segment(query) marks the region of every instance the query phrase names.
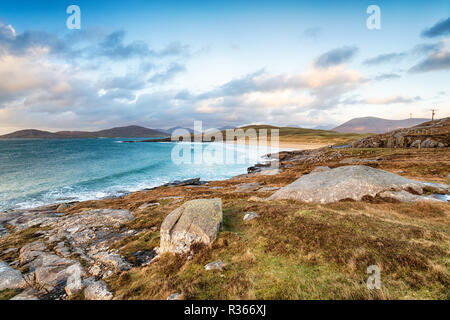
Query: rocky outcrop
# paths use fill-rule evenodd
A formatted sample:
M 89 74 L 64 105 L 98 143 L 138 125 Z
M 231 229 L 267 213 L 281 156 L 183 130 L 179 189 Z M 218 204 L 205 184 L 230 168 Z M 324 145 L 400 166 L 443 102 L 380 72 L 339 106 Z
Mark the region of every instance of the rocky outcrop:
M 180 180 L 182 181 L 178 180 L 162 185 L 165 186 L 169 187 L 182 186 L 186 186 L 190 185 L 197 186 L 206 184 L 209 183 L 205 181 L 201 181 L 200 178 L 192 178 L 194 179 Z
M 401 191 L 384 191 L 378 195 L 382 198 L 388 198 L 396 200 L 402 202 L 409 202 L 428 201 L 440 201 L 439 199 L 428 196 L 420 195 L 413 194 L 403 190 Z
M 181 294 L 179 293 L 173 293 L 172 295 L 171 293 L 167 299 L 168 300 L 180 300 L 181 298 Z
M 17 289 L 26 287 L 26 283 L 20 271 L 12 268 L 6 263 L 2 261 L 0 261 L 0 292 L 1 290 L 10 289 Z
M 285 199 L 292 199 L 307 202 L 329 203 L 346 199 L 359 200 L 366 196 L 374 197 L 379 194 L 386 191 L 405 191 L 412 192 L 416 194 L 422 194 L 424 188 L 433 188 L 441 192 L 448 191 L 438 186 L 431 186 L 419 181 L 414 181 L 392 173 L 365 166 L 344 166 L 330 170 L 304 175 L 292 183 L 282 188 L 269 197 L 268 200 Z M 427 200 L 425 197 L 421 200 Z
M 38 295 L 39 297 L 39 293 L 37 290 L 30 288 L 28 288 L 12 298 L 9 300 L 39 300 Z
M 101 209 L 87 210 L 75 213 L 58 213 L 58 206 L 50 206 L 27 211 L 13 211 L 0 214 L 0 226 L 8 225 L 12 233 L 23 230 L 32 226 L 37 226 L 43 229 L 35 234 L 41 239 L 24 245 L 20 248 L 18 260 L 14 263 L 22 269 L 29 270 L 22 277 L 19 271 L 13 269 L 6 264 L 9 268 L 5 279 L 12 279 L 9 275 L 15 275 L 18 282 L 23 287 L 27 287 L 26 291 L 34 293 L 16 297 L 18 299 L 26 299 L 30 296 L 38 298 L 43 297 L 54 299 L 78 294 L 85 288 L 92 284 L 94 280 L 86 282 L 87 277 L 92 276 L 99 278 L 104 278 L 131 268 L 130 264 L 114 249 L 109 246 L 115 241 L 136 234 L 136 231 L 120 227 L 124 224 L 133 220 L 134 216 L 127 210 Z M 103 300 L 108 298 L 109 294 L 96 294 L 105 290 L 101 282 L 90 288 L 90 293 L 101 296 Z
M 188 201 L 181 206 L 170 213 L 162 223 L 160 233 L 161 237 L 160 246 L 157 253 L 171 252 L 180 253 L 186 253 L 190 251 L 191 243 L 200 242 L 209 245 L 216 239 L 222 220 L 222 200 L 217 198 L 215 199 L 200 199 Z
M 252 182 L 250 183 L 243 183 L 239 184 L 236 186 L 236 190 L 233 192 L 248 192 L 255 191 L 262 187 L 262 185 L 258 182 Z
M 244 215 L 243 220 L 246 221 L 254 219 L 259 217 L 259 215 L 255 212 L 246 212 Z
M 226 265 L 226 263 L 221 260 L 218 260 L 211 262 L 204 266 L 204 269 L 209 271 L 210 270 L 222 270 Z
M 102 280 L 98 281 L 95 281 L 88 285 L 84 291 L 84 295 L 86 299 L 91 300 L 110 300 L 113 298 L 113 294 L 108 290 L 108 287 L 106 283 Z
M 372 136 L 353 142 L 352 147 L 357 148 L 441 148 L 449 146 L 450 138 L 450 118 L 445 118 L 439 120 L 427 122 L 411 128 L 400 129 L 386 133 Z

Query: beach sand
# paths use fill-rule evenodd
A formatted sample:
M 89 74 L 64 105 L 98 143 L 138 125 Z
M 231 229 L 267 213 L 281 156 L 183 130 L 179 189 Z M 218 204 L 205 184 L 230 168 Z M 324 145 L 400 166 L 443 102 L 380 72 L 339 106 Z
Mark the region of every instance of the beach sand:
M 330 144 L 324 143 L 311 143 L 296 141 L 279 141 L 278 146 L 273 145 L 273 147 L 278 147 L 279 150 L 287 151 L 298 150 L 307 150 L 316 149 L 328 146 Z M 257 146 L 258 145 L 258 141 L 254 140 L 246 140 L 245 142 L 241 141 L 237 142 L 235 142 L 236 144 L 245 145 Z M 270 139 L 267 144 L 267 146 L 270 146 Z M 224 142 L 227 143 L 234 143 L 232 142 Z

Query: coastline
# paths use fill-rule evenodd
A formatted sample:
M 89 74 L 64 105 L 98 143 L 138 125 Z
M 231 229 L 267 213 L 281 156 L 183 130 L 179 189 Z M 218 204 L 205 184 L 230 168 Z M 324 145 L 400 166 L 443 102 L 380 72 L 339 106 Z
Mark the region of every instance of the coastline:
M 3 298 L 64 299 L 93 299 L 94 288 L 102 287 L 102 299 L 165 299 L 177 293 L 181 299 L 212 299 L 317 298 L 330 297 L 370 299 L 374 297 L 365 288 L 365 281 L 355 287 L 353 269 L 348 269 L 348 257 L 354 260 L 359 270 L 365 270 L 374 252 L 384 266 L 389 262 L 392 268 L 405 268 L 397 260 L 398 256 L 407 254 L 410 261 L 420 258 L 414 253 L 418 250 L 429 259 L 437 259 L 442 256 L 439 252 L 427 250 L 428 244 L 421 244 L 422 234 L 415 229 L 406 230 L 415 241 L 406 243 L 399 240 L 409 222 L 424 225 L 424 232 L 445 231 L 447 218 L 440 213 L 448 211 L 449 203 L 438 201 L 430 203 L 400 203 L 378 199 L 339 202 L 327 204 L 269 199 L 280 189 L 319 168 L 335 168 L 353 164 L 360 164 L 395 173 L 402 169 L 402 176 L 422 181 L 442 183 L 448 180 L 442 162 L 450 150 L 384 149 L 352 149 L 321 148 L 313 150 L 278 152 L 279 170 L 273 174 L 266 175 L 263 171 L 252 171 L 223 180 L 216 180 L 203 183 L 197 179 L 134 192 L 122 197 L 63 204 L 1 214 L 0 237 L 0 259 L 23 273 L 23 278 L 32 279 L 24 291 L 3 291 Z M 158 255 L 162 240 L 163 224 L 168 215 L 193 200 L 203 202 L 220 198 L 223 211 L 223 223 L 213 244 L 195 249 L 191 255 Z M 31 272 L 23 268 L 32 254 L 51 258 Z M 425 297 L 420 291 L 411 288 L 389 294 L 391 298 Z M 225 262 L 224 276 L 219 279 L 205 267 L 218 260 Z M 431 275 L 427 284 L 435 298 L 444 295 L 440 281 Z M 73 268 L 80 270 L 80 287 L 73 291 L 67 278 Z M 317 278 L 316 273 L 300 272 L 293 279 L 291 270 L 298 270 L 299 262 L 302 266 L 319 268 L 324 278 Z M 389 255 L 384 255 L 385 247 L 372 244 L 374 237 L 395 245 Z M 399 279 L 386 274 L 383 280 L 389 290 L 398 286 Z M 421 272 L 420 276 L 427 277 L 420 265 L 410 264 L 408 272 Z M 426 162 L 428 166 L 440 171 L 426 172 L 420 171 L 420 159 Z M 447 245 L 441 237 L 431 238 L 435 246 Z M 305 278 L 314 289 L 307 292 L 302 290 Z M 424 208 L 438 214 L 433 218 L 423 214 Z M 246 274 L 263 276 L 257 281 L 249 280 Z M 210 291 L 203 288 L 212 281 L 215 285 Z M 279 278 L 291 279 L 280 287 Z M 337 282 L 344 290 L 332 291 Z M 338 283 L 334 277 L 335 272 L 341 273 Z M 58 286 L 52 280 L 56 278 L 64 285 Z M 351 255 L 342 260 L 342 251 Z M 254 217 L 250 222 L 245 219 L 251 213 Z M 357 254 L 361 253 L 365 255 L 359 260 Z M 44 270 L 49 277 L 42 277 Z M 441 262 L 437 268 L 445 268 Z M 361 230 L 355 235 L 354 228 Z
M 78 199 L 61 199 L 61 201 L 57 201 L 39 204 L 40 205 L 33 205 L 28 207 L 6 208 L 1 210 L 0 212 L 6 212 L 19 211 L 34 210 L 47 207 L 53 207 L 61 204 L 68 203 L 72 204 L 85 202 L 86 201 L 101 201 L 111 199 L 117 199 L 122 198 L 134 193 L 155 189 L 172 183 L 175 181 L 167 181 L 153 186 L 140 189 L 128 190 L 123 190 L 116 194 L 107 195 L 103 197 L 97 197 Z M 249 165 L 246 169 L 253 167 L 264 162 L 263 156 L 264 158 L 268 154 L 288 151 L 317 149 L 327 145 L 325 144 L 304 144 L 280 142 L 276 149 L 278 151 L 271 151 L 269 146 L 262 146 L 267 149 L 267 153 L 261 156 L 256 162 Z M 247 174 L 247 172 L 241 172 L 243 173 L 233 175 L 223 179 L 216 179 L 208 180 L 208 182 L 215 182 L 224 181 L 235 178 L 235 177 Z M 235 146 L 258 146 L 258 142 L 246 140 L 245 143 L 234 142 Z M 185 178 L 184 180 L 191 180 L 199 177 L 198 175 L 194 175 Z M 233 142 L 223 142 L 232 144 Z

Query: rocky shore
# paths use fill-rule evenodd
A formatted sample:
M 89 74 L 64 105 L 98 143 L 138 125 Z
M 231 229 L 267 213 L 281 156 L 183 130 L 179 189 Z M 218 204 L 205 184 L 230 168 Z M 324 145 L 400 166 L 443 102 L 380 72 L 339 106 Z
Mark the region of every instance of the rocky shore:
M 106 300 L 127 298 L 127 294 L 116 290 L 125 286 L 130 273 L 154 269 L 169 255 L 181 256 L 188 263 L 200 258 L 202 250 L 214 250 L 215 246 L 224 246 L 229 240 L 218 237 L 230 227 L 230 217 L 228 212 L 238 204 L 244 203 L 251 210 L 243 211 L 240 224 L 264 220 L 266 207 L 272 205 L 282 208 L 285 204 L 277 202 L 284 199 L 296 202 L 300 208 L 304 203 L 321 204 L 355 201 L 377 201 L 383 203 L 412 203 L 427 202 L 447 206 L 436 194 L 450 194 L 445 176 L 440 183 L 430 181 L 426 182 L 401 176 L 406 171 L 389 169 L 394 159 L 405 155 L 393 151 L 371 152 L 366 150 L 321 148 L 314 150 L 284 152 L 278 153 L 279 169 L 273 171 L 265 163 L 249 168 L 248 173 L 225 181 L 202 182 L 198 179 L 179 181 L 149 190 L 133 193 L 122 198 L 54 205 L 28 210 L 18 210 L 0 213 L 0 291 L 6 297 L 14 299 L 73 299 Z M 229 264 L 211 254 L 210 259 L 204 262 L 204 270 L 223 270 Z M 172 292 L 161 298 L 177 299 L 186 297 L 187 292 Z M 424 159 L 441 157 L 430 152 L 417 155 Z M 448 155 L 449 150 L 444 148 L 441 155 Z

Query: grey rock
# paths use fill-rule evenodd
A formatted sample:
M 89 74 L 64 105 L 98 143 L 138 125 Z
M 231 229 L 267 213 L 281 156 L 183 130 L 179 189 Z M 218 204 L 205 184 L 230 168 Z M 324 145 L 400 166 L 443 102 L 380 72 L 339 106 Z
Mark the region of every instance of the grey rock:
M 260 175 L 267 175 L 269 176 L 278 174 L 282 172 L 282 170 L 277 168 L 261 168 L 263 169 L 259 172 L 257 173 Z
M 233 192 L 245 192 L 254 191 L 258 189 L 262 186 L 260 183 L 256 182 L 251 182 L 253 183 L 243 183 L 236 186 L 236 190 Z
M 221 270 L 227 265 L 221 260 L 217 260 L 212 262 L 204 266 L 204 269 L 207 270 Z
M 20 262 L 22 265 L 32 261 L 37 257 L 43 253 L 47 248 L 47 246 L 41 241 L 37 241 L 25 245 L 21 248 L 19 254 L 19 258 Z
M 268 192 L 278 190 L 281 188 L 279 187 L 264 187 L 256 191 L 261 192 Z
M 183 197 L 181 196 L 168 196 L 160 198 L 162 200 L 168 200 L 179 199 L 183 199 Z
M 113 275 L 114 275 L 114 271 L 110 270 L 108 270 L 103 274 L 102 278 L 105 279 Z
M 42 253 L 32 262 L 32 266 L 35 270 L 35 282 L 40 285 L 44 288 L 49 291 L 53 290 L 58 285 L 64 284 L 67 280 L 72 274 L 73 266 L 71 269 L 70 267 L 78 264 L 78 268 L 81 269 L 81 267 L 78 262 L 65 258 L 61 258 L 56 255 L 47 253 Z
M 64 242 L 60 242 L 54 247 L 54 251 L 58 254 L 64 257 L 68 257 L 70 255 L 70 251 L 69 250 L 66 246 Z
M 195 242 L 201 242 L 209 245 L 216 239 L 222 220 L 222 200 L 218 198 L 213 199 L 199 199 L 186 202 L 178 208 L 173 211 L 166 217 L 161 226 L 160 233 L 161 237 L 160 246 L 158 253 L 170 252 L 181 253 L 185 253 L 189 252 L 191 244 Z
M 159 203 L 146 203 L 141 205 L 137 208 L 140 210 L 143 210 L 149 207 L 155 206 L 159 206 L 161 204 Z
M 23 288 L 27 286 L 27 284 L 22 275 L 20 271 L 15 269 L 11 268 L 6 262 L 0 261 L 0 292 L 1 290 L 10 289 L 14 289 Z
M 15 296 L 11 299 L 9 300 L 39 300 L 38 295 L 39 297 L 39 292 L 34 289 L 30 288 L 25 290 L 19 294 Z
M 415 148 L 420 148 L 421 144 L 421 140 L 418 139 L 411 143 L 410 147 Z
M 317 167 L 313 169 L 310 173 L 314 173 L 327 171 L 332 170 L 327 166 L 317 166 Z
M 380 197 L 385 198 L 389 198 L 394 199 L 401 202 L 408 202 L 429 201 L 439 201 L 441 200 L 432 197 L 420 195 L 411 194 L 411 193 L 401 190 L 403 191 L 385 191 L 379 194 Z
M 124 261 L 120 255 L 119 254 L 110 252 L 103 251 L 91 256 L 96 260 L 96 261 L 107 266 L 112 268 L 117 272 L 128 270 L 132 267 L 131 266 L 128 262 Z
M 71 266 L 67 269 L 67 271 L 70 275 L 67 279 L 65 289 L 65 291 L 69 297 L 77 294 L 83 290 L 84 286 L 84 285 L 81 278 L 84 274 L 84 272 L 80 265 L 76 264 Z
M 102 271 L 101 267 L 97 265 L 93 265 L 89 270 L 89 273 L 96 277 L 100 275 L 101 275 Z
M 7 229 L 0 225 L 0 238 L 1 238 L 5 237 L 9 235 L 9 233 L 8 229 Z
M 109 291 L 106 283 L 102 280 L 98 281 L 95 281 L 85 288 L 84 293 L 86 299 L 91 300 L 110 300 L 113 298 L 113 294 Z
M 181 296 L 181 294 L 179 293 L 174 293 L 170 295 L 169 296 L 167 299 L 168 300 L 180 300 Z
M 66 210 L 71 206 L 67 205 L 69 204 L 63 203 L 61 204 L 57 207 L 56 212 L 61 213 L 66 211 L 64 210 Z
M 355 164 L 359 163 L 360 160 L 359 159 L 351 158 L 346 158 L 348 159 L 344 159 L 340 161 L 339 160 L 339 164 Z
M 246 212 L 244 216 L 243 220 L 246 221 L 259 217 L 259 215 L 255 212 Z
M 5 250 L 0 254 L 4 255 L 14 252 L 16 252 L 20 249 L 16 248 L 9 248 Z
M 365 166 L 343 166 L 328 171 L 305 175 L 274 193 L 268 200 L 283 199 L 293 199 L 308 202 L 328 203 L 346 199 L 360 200 L 365 196 L 375 196 L 381 192 L 390 190 L 397 191 L 412 189 L 417 194 L 423 194 L 424 183 L 418 181 L 414 181 L 392 173 Z

